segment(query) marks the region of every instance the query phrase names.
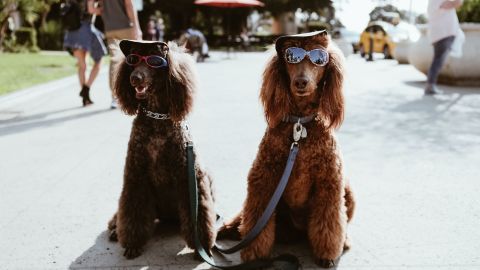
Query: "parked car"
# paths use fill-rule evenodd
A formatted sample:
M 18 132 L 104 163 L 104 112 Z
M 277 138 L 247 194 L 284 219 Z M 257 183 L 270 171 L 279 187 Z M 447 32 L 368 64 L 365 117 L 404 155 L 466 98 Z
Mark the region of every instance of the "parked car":
M 394 26 L 388 23 L 381 21 L 375 21 L 369 23 L 365 30 L 364 30 L 360 36 L 359 46 L 359 50 L 362 56 L 363 57 L 370 53 L 370 40 L 373 39 L 373 53 L 383 53 L 386 59 L 393 59 L 393 52 L 395 48 L 395 45 L 391 37 L 388 33 L 390 29 L 394 27 Z

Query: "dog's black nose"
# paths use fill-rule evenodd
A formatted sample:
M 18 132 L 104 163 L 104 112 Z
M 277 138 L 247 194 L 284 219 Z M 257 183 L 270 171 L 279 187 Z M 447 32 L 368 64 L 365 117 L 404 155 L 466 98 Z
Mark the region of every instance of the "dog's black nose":
M 298 89 L 305 89 L 308 83 L 308 80 L 304 78 L 300 77 L 301 78 L 296 78 L 294 82 L 295 87 Z
M 136 86 L 141 84 L 142 83 L 144 79 L 142 75 L 139 73 L 133 73 L 130 77 L 130 81 L 132 85 L 132 86 Z

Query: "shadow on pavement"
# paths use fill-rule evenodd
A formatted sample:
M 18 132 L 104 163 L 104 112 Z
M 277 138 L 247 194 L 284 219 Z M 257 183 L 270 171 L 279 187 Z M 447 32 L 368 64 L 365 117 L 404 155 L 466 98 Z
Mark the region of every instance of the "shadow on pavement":
M 112 242 L 108 240 L 108 231 L 104 231 L 97 236 L 95 243 L 74 260 L 68 268 L 73 269 L 112 268 L 131 269 L 143 269 L 152 267 L 154 269 L 211 269 L 209 265 L 194 259 L 193 251 L 187 248 L 183 240 L 179 235 L 177 228 L 171 225 L 160 226 L 153 237 L 149 241 L 145 247 L 142 255 L 132 260 L 128 260 L 123 257 L 124 249 L 116 242 Z M 276 244 L 273 255 L 285 254 L 286 253 L 293 254 L 298 257 L 302 265 L 302 269 L 318 269 L 318 266 L 313 262 L 309 245 L 305 240 L 296 244 Z M 233 255 L 223 256 L 217 253 L 214 257 L 216 262 L 227 265 L 240 263 L 240 258 L 238 253 Z M 222 244 L 230 246 L 235 243 L 228 241 L 222 241 Z M 336 266 L 329 269 L 337 269 L 340 259 L 336 261 Z
M 201 267 L 199 261 L 194 260 L 193 251 L 186 248 L 184 243 L 174 226 L 162 226 L 148 242 L 144 249 L 142 255 L 132 260 L 127 260 L 123 255 L 124 250 L 118 242 L 112 242 L 108 240 L 108 230 L 100 233 L 92 246 L 85 251 L 71 263 L 69 269 L 111 268 L 116 267 L 131 269 L 141 269 L 147 267 L 151 267 L 165 269 L 205 269 L 209 267 Z
M 48 127 L 56 125 L 67 121 L 76 120 L 114 111 L 110 109 L 97 110 L 93 111 L 88 111 L 81 113 L 73 114 L 44 120 L 40 120 L 49 116 L 61 113 L 75 111 L 80 108 L 71 108 L 48 112 L 33 115 L 25 117 L 18 117 L 10 120 L 0 121 L 0 136 L 2 136 L 19 133 L 31 130 L 31 129 Z
M 383 134 L 382 139 L 368 142 L 373 146 L 377 146 L 381 149 L 388 149 L 392 154 L 407 153 L 421 149 L 433 149 L 457 152 L 464 149 L 470 144 L 475 143 L 480 133 L 480 109 L 478 105 L 480 98 L 480 92 L 474 88 L 463 88 L 440 86 L 444 93 L 435 96 L 413 95 L 406 96 L 399 92 L 380 92 L 368 98 L 373 106 L 356 114 L 347 116 L 348 122 L 356 124 L 346 125 L 345 133 L 356 134 L 356 139 L 361 139 L 367 135 L 374 137 L 378 134 Z M 418 87 L 423 89 L 424 82 L 404 82 L 409 85 Z
M 22 116 L 22 111 L 5 111 L 7 112 L 1 111 L 0 114 L 9 114 L 14 116 L 9 119 L 5 120 L 0 120 L 0 124 L 16 123 L 41 119 L 43 119 L 48 116 L 67 112 L 79 110 L 83 109 L 83 107 L 73 107 L 69 108 L 65 108 L 57 110 L 49 111 L 31 115 L 27 116 Z

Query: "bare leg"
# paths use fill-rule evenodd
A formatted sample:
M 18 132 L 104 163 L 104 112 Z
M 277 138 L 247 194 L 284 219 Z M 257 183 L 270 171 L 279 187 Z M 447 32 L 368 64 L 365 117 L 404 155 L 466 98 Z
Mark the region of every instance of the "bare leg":
M 86 72 L 86 66 L 87 68 L 86 61 L 86 51 L 85 51 L 81 49 L 77 49 L 73 51 L 74 58 L 75 57 L 77 60 L 77 71 L 80 85 L 82 88 L 84 84 L 85 86 L 86 78 L 85 74 Z
M 90 72 L 89 78 L 88 79 L 86 83 L 86 84 L 89 88 L 93 83 L 97 76 L 100 70 L 101 66 L 101 60 L 97 61 L 99 62 L 95 62 Z

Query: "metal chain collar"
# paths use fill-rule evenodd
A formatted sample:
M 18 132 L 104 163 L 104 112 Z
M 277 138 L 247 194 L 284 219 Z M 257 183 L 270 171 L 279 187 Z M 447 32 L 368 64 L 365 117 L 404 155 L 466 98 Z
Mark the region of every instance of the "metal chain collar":
M 144 114 L 148 117 L 158 120 L 166 120 L 170 119 L 170 115 L 168 114 L 164 114 L 153 112 L 148 110 L 143 107 L 140 107 L 140 108 Z

